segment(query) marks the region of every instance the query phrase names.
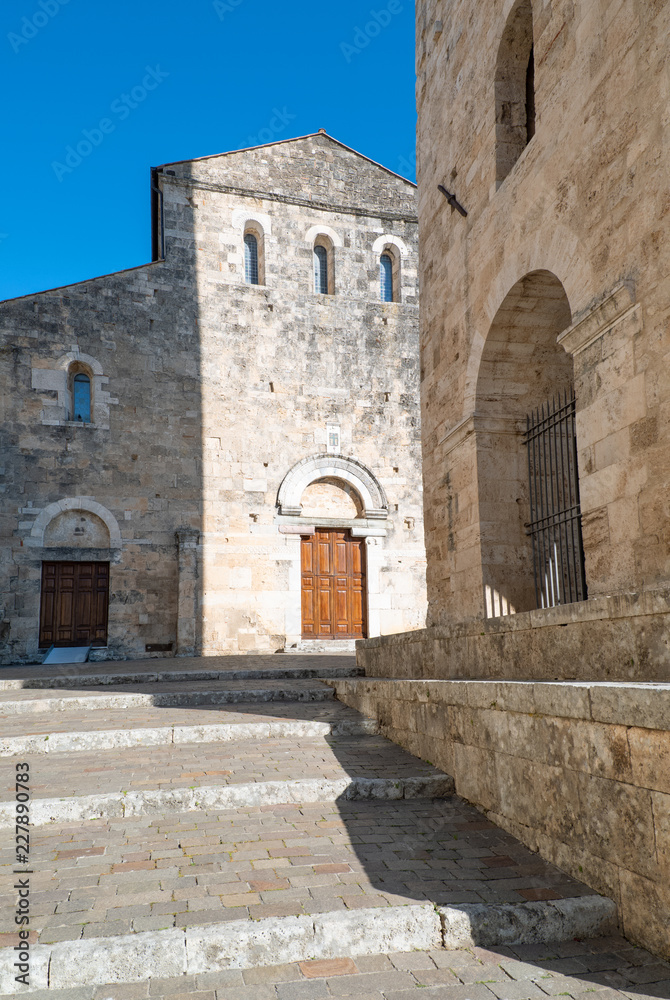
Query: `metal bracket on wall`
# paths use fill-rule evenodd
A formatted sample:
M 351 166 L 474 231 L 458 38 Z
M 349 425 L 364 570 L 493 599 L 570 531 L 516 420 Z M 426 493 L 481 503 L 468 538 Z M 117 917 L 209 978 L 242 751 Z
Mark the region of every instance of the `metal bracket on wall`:
M 459 203 L 454 194 L 450 193 L 443 185 L 438 185 L 438 189 L 444 196 L 453 209 L 456 209 L 463 217 L 467 217 L 468 213 L 466 209 Z

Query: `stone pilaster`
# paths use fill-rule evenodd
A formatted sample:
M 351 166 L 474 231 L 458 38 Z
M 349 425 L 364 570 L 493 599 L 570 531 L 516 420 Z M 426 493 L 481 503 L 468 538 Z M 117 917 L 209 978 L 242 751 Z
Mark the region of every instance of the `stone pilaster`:
M 178 604 L 176 656 L 196 656 L 197 637 L 198 587 L 199 567 L 198 563 L 200 532 L 196 529 L 181 527 L 175 532 L 178 549 Z

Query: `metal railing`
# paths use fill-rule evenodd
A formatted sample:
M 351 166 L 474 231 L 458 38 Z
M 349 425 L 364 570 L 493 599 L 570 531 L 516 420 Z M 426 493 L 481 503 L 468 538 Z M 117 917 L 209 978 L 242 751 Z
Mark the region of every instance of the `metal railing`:
M 570 388 L 528 415 L 525 442 L 527 448 L 530 497 L 530 522 L 525 526 L 532 541 L 536 600 L 538 609 L 587 600 L 587 590 L 584 567 L 575 421 L 576 406 L 574 389 Z

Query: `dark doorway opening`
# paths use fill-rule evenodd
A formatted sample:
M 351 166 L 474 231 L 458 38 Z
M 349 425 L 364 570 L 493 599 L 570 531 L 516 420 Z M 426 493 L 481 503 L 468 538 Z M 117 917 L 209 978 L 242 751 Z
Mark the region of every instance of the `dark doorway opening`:
M 107 644 L 110 564 L 106 562 L 45 562 L 42 566 L 42 575 L 40 617 L 40 647 L 92 645 L 103 646 Z

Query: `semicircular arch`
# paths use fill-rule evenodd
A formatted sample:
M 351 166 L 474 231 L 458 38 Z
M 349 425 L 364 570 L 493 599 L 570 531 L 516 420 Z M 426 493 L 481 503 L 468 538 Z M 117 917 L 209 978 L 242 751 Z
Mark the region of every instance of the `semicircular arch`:
M 306 488 L 316 481 L 326 478 L 332 478 L 342 480 L 350 485 L 359 495 L 362 503 L 364 517 L 380 519 L 388 517 L 388 502 L 383 488 L 372 472 L 357 460 L 340 456 L 323 454 L 303 459 L 290 470 L 284 479 L 278 491 L 277 502 L 279 513 L 285 515 L 300 516 L 302 512 L 301 499 Z
M 112 513 L 102 505 L 89 498 L 66 498 L 49 505 L 40 512 L 31 530 L 31 537 L 39 545 L 43 545 L 45 532 L 49 524 L 60 515 L 66 512 L 79 510 L 93 514 L 99 518 L 105 525 L 109 533 L 110 543 L 110 548 L 121 548 L 122 542 L 118 522 Z

